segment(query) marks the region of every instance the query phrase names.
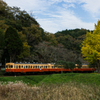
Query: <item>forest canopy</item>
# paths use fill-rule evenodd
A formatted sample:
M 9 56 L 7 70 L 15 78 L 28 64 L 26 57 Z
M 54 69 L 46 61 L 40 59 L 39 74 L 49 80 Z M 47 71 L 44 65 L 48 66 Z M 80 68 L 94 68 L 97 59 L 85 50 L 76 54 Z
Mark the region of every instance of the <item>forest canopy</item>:
M 58 61 L 61 60 L 65 61 L 74 62 L 81 61 L 79 62 L 85 63 L 85 62 L 82 57 L 81 52 L 81 48 L 80 46 L 82 42 L 86 37 L 86 32 L 88 31 L 89 33 L 89 30 L 83 29 L 78 29 L 68 30 L 58 31 L 58 32 L 54 34 L 47 32 L 45 32 L 43 28 L 42 29 L 36 19 L 34 18 L 24 10 L 20 10 L 20 8 L 18 7 L 11 7 L 7 5 L 7 3 L 2 0 L 0 0 L 0 62 L 5 63 L 5 59 L 7 63 L 8 62 L 10 61 L 13 62 L 19 61 L 17 62 L 42 62 L 44 63 L 53 62 L 53 63 Z M 17 35 L 17 39 L 16 37 Z M 8 43 L 10 44 L 7 44 Z M 14 52 L 15 51 L 17 52 Z

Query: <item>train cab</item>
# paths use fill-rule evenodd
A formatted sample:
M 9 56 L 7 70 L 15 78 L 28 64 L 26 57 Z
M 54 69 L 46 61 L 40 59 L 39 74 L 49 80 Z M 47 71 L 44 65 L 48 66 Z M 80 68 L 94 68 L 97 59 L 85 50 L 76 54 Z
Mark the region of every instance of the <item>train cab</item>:
M 13 72 L 14 67 L 14 63 L 6 63 L 5 67 L 5 71 L 8 72 Z

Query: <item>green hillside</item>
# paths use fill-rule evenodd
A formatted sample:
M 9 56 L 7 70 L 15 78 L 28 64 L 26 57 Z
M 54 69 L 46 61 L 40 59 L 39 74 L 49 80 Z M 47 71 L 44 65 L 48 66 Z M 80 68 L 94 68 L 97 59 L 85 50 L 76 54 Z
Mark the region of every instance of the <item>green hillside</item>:
M 1 0 L 0 1 L 0 63 L 1 61 L 4 65 L 5 62 L 13 61 L 11 62 L 44 62 L 42 63 L 55 62 L 60 60 L 67 61 L 76 62 L 77 60 L 83 63 L 84 63 L 84 61 L 81 55 L 80 46 L 80 45 L 82 41 L 85 37 L 87 31 L 89 31 L 90 30 L 81 29 L 65 30 L 54 34 L 47 32 L 45 32 L 43 28 L 42 29 L 36 19 L 34 18 L 24 10 L 20 10 L 20 8 L 16 7 L 11 7 L 7 5 L 7 3 Z M 17 37 L 17 38 L 14 37 L 18 36 Z M 20 47 L 19 45 L 20 43 Z

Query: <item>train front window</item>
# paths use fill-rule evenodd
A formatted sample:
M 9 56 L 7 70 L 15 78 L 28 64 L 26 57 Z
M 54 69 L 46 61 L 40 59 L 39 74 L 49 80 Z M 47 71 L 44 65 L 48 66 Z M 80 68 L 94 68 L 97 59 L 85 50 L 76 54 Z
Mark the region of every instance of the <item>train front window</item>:
M 13 68 L 13 65 L 6 65 L 6 68 Z
M 8 68 L 8 65 L 6 65 L 6 68 Z

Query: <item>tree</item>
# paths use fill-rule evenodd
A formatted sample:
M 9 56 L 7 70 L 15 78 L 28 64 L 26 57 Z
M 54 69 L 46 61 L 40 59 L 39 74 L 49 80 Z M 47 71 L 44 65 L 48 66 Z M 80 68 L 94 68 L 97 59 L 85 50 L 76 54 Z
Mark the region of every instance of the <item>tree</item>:
M 23 47 L 22 43 L 21 39 L 20 39 L 18 34 L 16 30 L 11 27 L 9 27 L 5 33 L 5 48 L 8 52 L 10 57 L 10 61 L 15 61 L 15 57 L 20 54 L 20 53 L 22 49 L 22 45 Z
M 62 69 L 66 68 L 66 61 L 60 60 L 61 61 L 57 61 L 54 66 L 57 67 L 61 68 L 61 73 L 63 73 Z
M 2 29 L 0 29 L 0 62 L 2 57 L 4 46 L 4 33 Z
M 57 46 L 57 42 L 58 43 L 54 34 L 47 32 L 45 32 L 44 35 L 45 39 L 44 37 L 44 40 L 50 42 L 52 44 L 50 45 Z
M 75 63 L 73 62 L 69 62 L 61 60 L 59 62 L 58 60 L 55 64 L 55 68 L 56 66 L 61 68 L 64 69 L 71 69 L 75 68 Z
M 96 62 L 98 66 L 97 65 L 98 69 L 98 72 L 100 72 L 100 21 L 98 21 L 97 26 L 95 23 L 95 31 L 94 29 L 93 33 L 89 32 L 88 31 L 86 35 L 86 39 L 84 39 L 83 43 L 82 41 L 82 46 L 81 50 L 84 58 L 86 59 L 84 60 L 90 61 L 88 62 L 92 63 Z
M 21 61 L 27 60 L 25 59 L 30 56 L 30 47 L 27 42 L 23 42 L 23 49 L 20 54 L 20 55 L 17 56 L 18 60 Z
M 78 64 L 78 68 L 81 68 L 82 67 L 82 63 L 79 59 L 74 62 L 77 64 Z
M 36 25 L 31 25 L 31 27 L 24 28 L 23 34 L 27 33 L 26 34 L 27 41 L 29 46 L 30 44 L 30 52 L 32 53 L 35 45 L 36 45 L 40 42 L 42 41 L 42 35 L 41 30 L 38 29 Z
M 65 61 L 75 62 L 77 57 L 77 55 L 73 53 L 74 52 L 64 48 L 63 45 L 59 44 L 57 46 L 53 46 L 52 47 L 51 42 L 44 42 L 46 41 L 42 42 L 35 46 L 34 52 L 36 52 L 36 54 L 35 58 L 40 62 L 48 63 L 49 62 L 54 62 L 62 60 Z
M 66 64 L 65 68 L 74 69 L 75 67 L 75 63 L 73 62 L 66 62 Z
M 46 63 L 50 62 L 54 62 L 54 58 L 56 50 L 56 48 L 55 47 L 50 45 L 50 42 L 44 42 L 46 41 L 42 42 L 35 46 L 35 53 L 36 51 L 37 55 L 35 55 L 35 60 L 36 58 L 38 62 L 42 62 Z

